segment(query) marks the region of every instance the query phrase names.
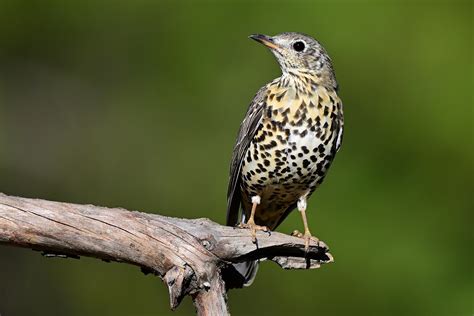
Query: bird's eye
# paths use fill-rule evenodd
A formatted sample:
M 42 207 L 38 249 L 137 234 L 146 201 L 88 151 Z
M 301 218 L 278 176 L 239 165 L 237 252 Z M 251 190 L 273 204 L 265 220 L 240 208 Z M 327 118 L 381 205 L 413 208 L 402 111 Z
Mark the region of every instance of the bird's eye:
M 293 45 L 293 49 L 298 52 L 300 52 L 304 50 L 305 49 L 305 45 L 304 42 L 300 41 L 296 41 Z

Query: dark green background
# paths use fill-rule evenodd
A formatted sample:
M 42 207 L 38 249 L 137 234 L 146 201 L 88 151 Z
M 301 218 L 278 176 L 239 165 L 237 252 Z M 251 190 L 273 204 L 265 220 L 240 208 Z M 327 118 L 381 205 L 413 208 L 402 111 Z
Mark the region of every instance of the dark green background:
M 346 132 L 343 146 L 325 183 L 309 202 L 309 221 L 314 233 L 329 244 L 337 262 L 314 271 L 284 271 L 270 263 L 263 263 L 253 287 L 229 293 L 230 309 L 236 315 L 471 315 L 473 292 L 472 265 L 473 155 L 473 133 L 472 2 L 447 2 L 336 1 L 300 2 L 63 1 L 0 1 L 0 191 L 12 195 L 121 207 L 181 217 L 207 217 L 224 224 L 228 165 L 238 126 L 257 88 L 279 75 L 278 66 L 268 51 L 246 37 L 253 33 L 306 32 L 320 40 L 332 56 L 345 108 Z M 84 258 L 77 260 L 47 259 L 30 250 L 0 246 L 0 315 L 190 315 L 194 310 L 188 298 L 174 314 L 169 311 L 167 290 L 159 279 L 141 274 L 136 267 Z M 286 233 L 303 226 L 296 212 L 278 229 Z

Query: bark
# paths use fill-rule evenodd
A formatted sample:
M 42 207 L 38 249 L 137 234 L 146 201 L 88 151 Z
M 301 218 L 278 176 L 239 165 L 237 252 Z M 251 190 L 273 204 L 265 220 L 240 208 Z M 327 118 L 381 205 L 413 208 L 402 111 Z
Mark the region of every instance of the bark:
M 168 287 L 170 295 L 170 307 L 175 310 L 185 295 L 190 295 L 193 299 L 198 315 L 228 315 L 226 291 L 230 288 L 242 287 L 242 280 L 233 268 L 232 263 L 258 259 L 274 261 L 285 269 L 309 269 L 318 268 L 321 264 L 334 261 L 326 245 L 322 242 L 311 244 L 307 253 L 304 249 L 304 241 L 299 238 L 275 232 L 269 234 L 262 232 L 257 233 L 258 242 L 254 245 L 248 230 L 219 225 L 207 219 L 190 219 L 174 218 L 116 208 L 108 208 L 91 205 L 83 205 L 9 196 L 0 193 L 0 244 L 29 248 L 42 251 L 47 256 L 93 257 L 109 261 L 123 262 L 138 266 L 146 273 L 154 273 L 162 279 Z

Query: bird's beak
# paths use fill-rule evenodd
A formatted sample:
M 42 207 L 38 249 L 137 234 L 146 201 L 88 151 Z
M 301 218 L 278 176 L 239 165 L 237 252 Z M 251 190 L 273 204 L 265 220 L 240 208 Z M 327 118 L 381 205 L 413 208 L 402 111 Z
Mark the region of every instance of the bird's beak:
M 268 48 L 275 49 L 279 48 L 279 46 L 275 44 L 272 38 L 266 35 L 260 34 L 253 34 L 248 37 L 250 38 L 268 47 Z

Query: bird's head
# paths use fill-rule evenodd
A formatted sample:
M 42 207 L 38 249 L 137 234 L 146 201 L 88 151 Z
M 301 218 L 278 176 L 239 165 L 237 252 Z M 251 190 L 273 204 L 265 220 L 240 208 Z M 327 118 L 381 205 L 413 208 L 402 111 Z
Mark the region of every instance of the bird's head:
M 275 56 L 279 64 L 284 75 L 303 76 L 313 76 L 315 83 L 336 87 L 337 85 L 330 58 L 325 50 L 320 43 L 313 38 L 304 34 L 293 32 L 286 32 L 274 36 L 270 36 L 259 34 L 255 34 L 248 37 L 259 42 L 268 47 Z

